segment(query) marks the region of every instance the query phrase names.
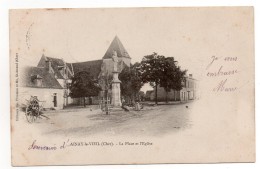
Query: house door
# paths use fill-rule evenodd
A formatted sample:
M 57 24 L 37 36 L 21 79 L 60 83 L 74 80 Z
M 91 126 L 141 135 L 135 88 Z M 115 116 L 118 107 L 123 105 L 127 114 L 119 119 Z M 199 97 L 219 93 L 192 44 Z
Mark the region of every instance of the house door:
M 57 95 L 58 94 L 54 93 L 53 101 L 54 105 L 54 107 L 57 107 Z

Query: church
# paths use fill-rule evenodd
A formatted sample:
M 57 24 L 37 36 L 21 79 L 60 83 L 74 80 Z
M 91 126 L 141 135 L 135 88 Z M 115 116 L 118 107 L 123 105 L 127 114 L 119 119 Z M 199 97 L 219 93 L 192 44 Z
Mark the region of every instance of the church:
M 71 78 L 76 74 L 83 71 L 89 72 L 92 77 L 98 80 L 103 90 L 98 94 L 100 95 L 94 97 L 90 97 L 85 99 L 87 104 L 99 104 L 106 99 L 110 103 L 113 101 L 112 98 L 113 93 L 111 88 L 108 88 L 107 98 L 104 98 L 105 96 L 104 92 L 107 87 L 106 83 L 111 83 L 111 81 L 115 81 L 115 70 L 114 70 L 116 66 L 117 74 L 121 72 L 124 67 L 129 67 L 131 62 L 131 58 L 118 37 L 116 35 L 113 40 L 102 58 L 103 59 L 81 62 L 69 63 L 59 58 L 47 56 L 43 54 L 36 67 L 27 67 L 21 71 L 20 78 L 21 76 L 20 91 L 21 96 L 20 99 L 20 103 L 25 105 L 25 100 L 30 98 L 32 96 L 36 97 L 40 100 L 44 101 L 44 109 L 61 109 L 67 106 L 72 105 L 83 105 L 83 98 L 71 98 L 69 95 L 69 85 L 71 82 Z M 116 63 L 113 59 L 113 57 L 116 57 Z M 120 98 L 120 92 L 119 95 Z

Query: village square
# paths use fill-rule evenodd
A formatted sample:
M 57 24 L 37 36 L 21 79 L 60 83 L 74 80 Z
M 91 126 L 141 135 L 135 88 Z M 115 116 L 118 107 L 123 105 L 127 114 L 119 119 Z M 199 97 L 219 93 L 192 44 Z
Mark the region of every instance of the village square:
M 118 36 L 115 36 L 104 55 L 101 59 L 82 62 L 69 63 L 62 58 L 51 57 L 44 53 L 36 66 L 28 66 L 23 69 L 20 74 L 20 81 L 19 98 L 21 110 L 21 119 L 29 125 L 34 125 L 40 127 L 43 134 L 50 134 L 67 136 L 70 135 L 93 135 L 102 133 L 109 134 L 113 134 L 156 135 L 188 128 L 192 125 L 189 118 L 192 107 L 194 101 L 198 99 L 197 88 L 197 81 L 188 70 L 182 70 L 177 61 L 172 57 L 167 57 L 156 53 L 155 52 L 142 57 L 140 62 L 131 63 L 131 57 L 126 50 Z M 149 86 L 150 90 L 145 90 L 145 86 Z

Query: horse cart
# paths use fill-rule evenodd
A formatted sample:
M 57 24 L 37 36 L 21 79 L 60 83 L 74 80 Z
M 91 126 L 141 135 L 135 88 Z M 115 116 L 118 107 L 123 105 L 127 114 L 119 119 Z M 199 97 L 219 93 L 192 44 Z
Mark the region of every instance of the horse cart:
M 45 102 L 46 101 L 42 101 L 38 100 L 38 98 L 34 96 L 30 96 L 32 97 L 28 100 L 26 100 L 27 102 L 27 104 L 25 112 L 26 118 L 29 123 L 34 123 L 38 118 L 42 118 L 43 117 L 47 119 L 49 119 L 48 117 L 43 114 L 42 109 L 43 111 L 43 106 Z

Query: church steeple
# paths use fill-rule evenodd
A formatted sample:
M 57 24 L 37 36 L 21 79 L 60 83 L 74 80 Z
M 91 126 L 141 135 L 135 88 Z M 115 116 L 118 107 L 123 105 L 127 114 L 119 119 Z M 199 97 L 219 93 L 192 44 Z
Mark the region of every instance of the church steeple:
M 113 52 L 116 51 L 117 55 L 117 57 L 121 58 L 119 57 L 127 58 L 131 59 L 128 53 L 119 39 L 117 35 L 116 35 L 109 47 L 106 52 L 104 56 L 103 55 L 103 59 L 107 59 L 112 58 Z

